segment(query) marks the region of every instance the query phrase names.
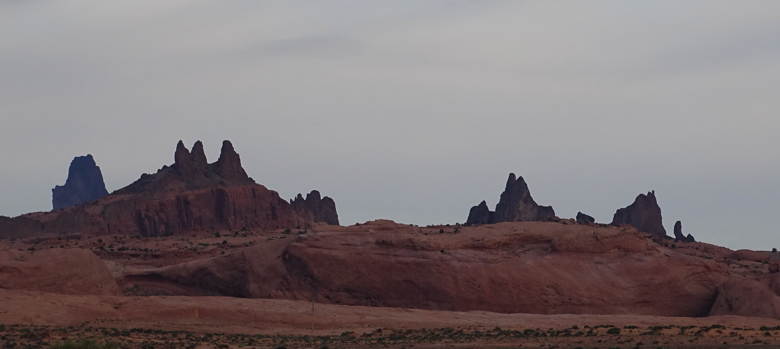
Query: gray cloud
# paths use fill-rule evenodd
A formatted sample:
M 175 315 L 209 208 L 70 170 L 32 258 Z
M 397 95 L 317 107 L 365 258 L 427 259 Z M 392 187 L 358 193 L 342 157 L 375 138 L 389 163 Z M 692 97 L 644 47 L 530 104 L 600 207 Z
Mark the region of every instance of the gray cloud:
M 617 207 L 627 205 L 639 191 L 657 190 L 669 228 L 678 217 L 699 239 L 736 248 L 767 248 L 780 245 L 771 217 L 779 194 L 778 87 L 780 80 L 778 1 L 666 1 L 642 2 L 395 1 L 381 3 L 361 1 L 242 1 L 229 4 L 204 1 L 169 1 L 97 2 L 76 0 L 67 2 L 40 1 L 0 2 L 0 150 L 5 165 L 0 176 L 0 214 L 10 215 L 49 208 L 50 187 L 64 182 L 68 161 L 75 155 L 93 153 L 103 169 L 112 190 L 170 162 L 175 141 L 203 139 L 212 160 L 223 137 L 233 139 L 251 176 L 287 197 L 315 188 L 335 197 L 345 223 L 382 217 L 420 224 L 463 221 L 470 206 L 484 199 L 494 206 L 508 171 L 525 175 L 538 202 L 553 205 L 561 216 L 572 216 L 581 209 L 606 222 Z

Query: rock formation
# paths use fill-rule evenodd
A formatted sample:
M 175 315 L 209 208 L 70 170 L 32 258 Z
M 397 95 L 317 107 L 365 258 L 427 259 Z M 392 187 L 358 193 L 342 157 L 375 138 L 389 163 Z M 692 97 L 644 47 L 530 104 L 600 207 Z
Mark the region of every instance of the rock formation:
M 769 276 L 770 280 L 757 280 L 750 278 L 733 276 L 718 287 L 717 296 L 708 315 L 732 315 L 751 316 L 771 318 L 780 318 L 780 298 L 776 290 L 772 289 L 771 285 L 776 277 L 774 276 Z
M 724 263 L 686 254 L 680 249 L 666 248 L 641 234 L 611 226 L 592 226 L 553 224 L 546 222 L 506 222 L 496 226 L 465 227 L 457 234 L 420 234 L 419 228 L 386 221 L 373 221 L 361 225 L 328 230 L 294 239 L 282 239 L 235 250 L 224 255 L 207 257 L 164 267 L 139 269 L 128 276 L 134 286 L 151 294 L 167 290 L 179 290 L 177 295 L 215 295 L 239 297 L 293 299 L 339 304 L 465 311 L 491 311 L 507 313 L 612 314 L 647 314 L 673 316 L 702 316 L 708 313 L 721 283 L 734 271 Z
M 218 161 L 208 165 L 202 142 L 198 141 L 194 144 L 191 152 L 184 146 L 183 142 L 179 140 L 174 156 L 174 164 L 170 166 L 165 166 L 153 175 L 145 174 L 137 181 L 115 192 L 115 194 L 127 194 L 147 192 L 177 191 L 198 189 L 217 186 L 249 185 L 254 183 L 242 167 L 240 157 L 235 151 L 231 141 L 224 141 L 221 150 Z
M 468 216 L 466 224 L 469 225 L 490 224 L 493 220 L 493 214 L 488 207 L 485 201 L 482 201 L 480 204 L 471 208 Z
M 2 216 L 0 216 L 0 239 L 20 238 L 39 231 L 43 230 L 43 224 L 36 220 L 24 216 L 13 218 Z
M 691 234 L 687 234 L 687 237 L 682 231 L 682 224 L 679 220 L 675 223 L 674 228 L 674 237 L 676 241 L 689 242 L 695 242 L 695 238 Z
M 682 232 L 682 226 L 681 221 L 677 220 L 674 226 L 674 232 L 673 230 L 675 240 L 680 241 L 684 240 L 685 236 Z
M 495 211 L 495 219 L 497 222 L 514 221 L 540 221 L 549 220 L 555 218 L 555 214 L 553 208 L 549 206 L 538 206 L 531 196 L 528 186 L 522 177 L 515 178 L 514 174 L 510 173 L 505 190 L 501 195 Z
M 94 201 L 108 195 L 100 169 L 96 164 L 91 154 L 84 156 L 75 157 L 70 164 L 66 183 L 62 186 L 56 186 L 52 191 L 53 197 L 52 201 L 54 210 L 75 206 Z
M 642 232 L 649 233 L 656 236 L 666 236 L 666 232 L 662 222 L 661 210 L 657 202 L 654 190 L 646 194 L 640 194 L 631 205 L 624 208 L 618 209 L 614 215 L 612 225 L 630 225 Z
M 582 212 L 578 212 L 576 218 L 577 225 L 578 224 L 593 224 L 595 223 L 595 219 L 591 216 L 583 213 Z
M 319 195 L 310 195 L 317 214 L 307 215 L 298 214 L 291 204 L 280 197 L 278 193 L 256 183 L 247 175 L 233 146 L 228 140 L 223 143 L 219 160 L 208 165 L 201 141 L 196 143 L 190 152 L 181 141 L 177 145 L 172 165 L 163 167 L 154 174 L 144 174 L 136 181 L 104 198 L 89 204 L 43 214 L 35 213 L 9 219 L 0 219 L 0 237 L 22 235 L 27 236 L 44 233 L 63 234 L 75 233 L 90 234 L 122 234 L 152 236 L 168 235 L 198 231 L 253 229 L 273 229 L 300 226 L 312 222 L 315 218 L 332 223 L 337 222 L 335 203 L 329 198 L 319 199 Z
M 487 211 L 487 206 L 484 201 L 471 209 L 466 224 L 469 225 L 516 221 L 548 221 L 557 219 L 553 208 L 549 206 L 540 206 L 533 200 L 528 187 L 522 176 L 516 178 L 515 173 L 510 173 L 507 183 L 494 212 Z
M 779 317 L 780 274 L 772 266 L 773 251 L 735 251 L 708 244 L 672 244 L 625 227 L 534 222 L 505 222 L 494 225 L 448 228 L 414 226 L 383 220 L 347 227 L 321 226 L 316 233 L 291 236 L 272 234 L 224 234 L 218 247 L 210 234 L 155 238 L 75 236 L 71 238 L 44 236 L 0 242 L 0 270 L 0 291 L 25 290 L 63 293 L 94 294 L 113 293 L 112 277 L 127 295 L 220 296 L 288 299 L 340 304 L 464 311 L 490 311 L 510 313 L 584 314 L 640 314 L 694 317 L 719 314 Z M 88 205 L 66 210 L 76 212 L 84 207 L 96 211 L 110 206 Z M 70 247 L 89 248 L 97 257 L 88 257 Z M 102 257 L 111 269 L 100 265 Z M 112 196 L 106 200 L 123 200 L 117 196 Z
M 173 170 L 180 176 L 184 178 L 202 178 L 208 176 L 208 165 L 202 142 L 198 141 L 194 144 L 191 152 L 185 147 L 182 141 L 179 141 L 174 155 L 174 161 Z
M 142 175 L 139 180 L 122 189 L 118 190 L 115 194 L 143 194 L 147 196 L 151 193 L 160 199 L 144 198 L 142 205 L 137 205 L 133 211 L 132 218 L 139 233 L 146 236 L 167 235 L 189 230 L 210 229 L 272 228 L 299 225 L 307 219 L 295 214 L 289 204 L 280 198 L 277 193 L 255 183 L 246 173 L 241 164 L 240 157 L 229 140 L 223 142 L 219 158 L 215 163 L 208 164 L 202 142 L 196 142 L 190 152 L 180 140 L 176 148 L 173 165 L 164 167 L 153 175 Z M 119 210 L 126 217 L 126 210 Z
M 335 201 L 328 196 L 322 197 L 318 190 L 312 190 L 304 199 L 302 194 L 298 194 L 295 199 L 289 201 L 295 211 L 300 215 L 310 218 L 312 221 L 324 223 L 332 225 L 339 225 L 339 221 L 335 203 Z
M 225 180 L 231 182 L 238 182 L 240 183 L 253 182 L 242 167 L 239 154 L 235 151 L 233 146 L 230 141 L 225 140 L 223 143 L 220 155 L 218 161 L 212 165 L 215 173 Z

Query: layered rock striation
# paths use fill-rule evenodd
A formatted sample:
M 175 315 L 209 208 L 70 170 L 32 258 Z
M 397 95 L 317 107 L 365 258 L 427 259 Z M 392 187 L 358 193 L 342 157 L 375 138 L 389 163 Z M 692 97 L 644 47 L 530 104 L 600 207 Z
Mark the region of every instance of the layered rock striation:
M 457 234 L 432 234 L 421 232 L 420 228 L 386 221 L 374 221 L 350 227 L 326 227 L 321 234 L 307 234 L 294 239 L 282 239 L 235 250 L 228 254 L 200 259 L 155 269 L 147 268 L 128 275 L 127 285 L 152 294 L 179 290 L 177 295 L 215 295 L 239 297 L 295 299 L 340 304 L 464 311 L 491 311 L 508 313 L 587 314 L 647 314 L 673 316 L 704 316 L 710 311 L 718 286 L 737 270 L 717 260 L 687 254 L 689 250 L 665 247 L 633 229 L 623 229 L 612 226 L 590 226 L 544 222 L 509 222 L 488 226 L 463 227 Z
M 105 185 L 101 170 L 97 165 L 92 155 L 75 157 L 70 164 L 66 183 L 62 186 L 57 186 L 52 189 L 52 202 L 54 211 L 91 202 L 108 195 Z

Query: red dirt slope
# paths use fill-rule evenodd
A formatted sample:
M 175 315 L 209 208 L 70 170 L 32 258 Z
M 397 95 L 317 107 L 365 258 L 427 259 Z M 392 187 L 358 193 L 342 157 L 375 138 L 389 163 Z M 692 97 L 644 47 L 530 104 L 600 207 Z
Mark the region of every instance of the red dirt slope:
M 114 295 L 119 294 L 119 288 L 114 278 L 104 262 L 89 250 L 81 249 L 50 249 L 31 253 L 8 250 L 0 251 L 0 289 L 19 289 L 81 295 Z

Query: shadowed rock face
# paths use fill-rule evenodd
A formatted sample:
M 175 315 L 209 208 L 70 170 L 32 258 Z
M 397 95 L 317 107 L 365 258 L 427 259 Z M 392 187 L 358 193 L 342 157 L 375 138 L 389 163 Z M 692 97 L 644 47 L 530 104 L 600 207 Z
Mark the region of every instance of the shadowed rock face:
M 137 234 L 145 236 L 156 236 L 208 230 L 271 229 L 300 226 L 312 222 L 315 216 L 299 215 L 286 200 L 279 197 L 278 193 L 254 182 L 243 170 L 239 156 L 229 141 L 223 143 L 219 160 L 209 165 L 201 142 L 196 143 L 190 152 L 181 141 L 177 145 L 172 165 L 163 167 L 154 174 L 144 174 L 135 182 L 95 202 L 49 213 L 35 213 L 9 219 L 0 219 L 0 237 L 51 233 L 58 234 L 78 233 L 87 234 Z M 333 199 L 316 197 L 317 217 L 332 222 L 337 221 Z
M 115 194 L 127 194 L 147 192 L 177 191 L 190 190 L 219 186 L 249 185 L 256 183 L 246 173 L 241 164 L 240 157 L 236 152 L 231 142 L 224 141 L 221 150 L 219 161 L 208 165 L 202 142 L 198 141 L 193 145 L 192 151 L 187 150 L 182 141 L 179 141 L 174 154 L 174 164 L 170 166 L 165 166 L 152 175 L 144 174 L 135 182 L 115 192 Z
M 470 225 L 518 221 L 548 221 L 557 219 L 553 208 L 549 206 L 541 206 L 536 203 L 532 197 L 528 187 L 522 176 L 517 178 L 514 173 L 510 173 L 507 183 L 494 212 L 486 211 L 487 206 L 484 201 L 471 209 L 466 224 Z
M 717 296 L 708 315 L 732 315 L 757 316 L 771 318 L 780 318 L 780 299 L 776 287 L 779 280 L 777 274 L 773 275 L 768 275 L 758 280 L 738 276 L 732 277 L 718 287 Z
M 0 216 L 0 239 L 9 238 L 20 238 L 32 233 L 40 231 L 43 229 L 42 223 L 36 220 L 24 217 L 9 218 L 11 217 Z
M 658 236 L 666 236 L 666 232 L 662 222 L 661 210 L 657 202 L 654 190 L 646 194 L 640 194 L 631 205 L 624 208 L 618 209 L 614 215 L 612 225 L 630 225 L 642 232 L 649 233 Z
M 515 179 L 515 174 L 511 173 L 509 177 L 504 191 L 501 195 L 500 200 L 496 207 L 495 216 L 496 222 L 525 221 L 543 221 L 555 218 L 555 214 L 553 208 L 549 206 L 541 206 L 536 203 L 532 197 L 529 189 L 522 176 Z
M 217 162 L 212 165 L 214 172 L 225 180 L 232 182 L 253 182 L 242 167 L 239 154 L 235 151 L 233 146 L 230 141 L 225 140 L 223 143 L 220 156 Z
M 61 186 L 57 186 L 52 190 L 53 196 L 53 209 L 57 210 L 79 205 L 94 201 L 108 195 L 100 169 L 96 164 L 91 154 L 84 156 L 75 157 L 70 164 L 68 175 L 65 185 Z
M 493 220 L 493 214 L 488 207 L 485 201 L 482 201 L 480 204 L 471 208 L 467 220 L 466 224 L 471 225 L 490 224 Z
M 674 231 L 673 231 L 675 239 L 679 241 L 685 239 L 685 235 L 682 232 L 682 226 L 681 221 L 677 220 L 674 226 Z
M 289 202 L 298 214 L 311 219 L 312 221 L 324 223 L 332 225 L 339 225 L 339 221 L 335 203 L 335 201 L 329 197 L 321 197 L 321 194 L 316 190 L 312 190 L 304 199 L 301 193 L 294 199 Z
M 174 165 L 162 167 L 155 175 L 143 174 L 140 179 L 125 188 L 118 190 L 116 194 L 129 194 L 142 195 L 141 204 L 137 203 L 132 207 L 119 207 L 113 212 L 118 216 L 113 221 L 131 221 L 117 226 L 122 227 L 128 225 L 136 229 L 141 235 L 148 236 L 168 235 L 190 230 L 215 229 L 269 228 L 290 226 L 300 224 L 307 219 L 296 215 L 288 204 L 279 197 L 277 193 L 255 183 L 246 173 L 241 164 L 240 158 L 230 141 L 223 141 L 219 159 L 214 164 L 208 164 L 202 142 L 197 141 L 190 152 L 179 140 L 174 155 Z
M 174 164 L 172 167 L 175 172 L 180 176 L 186 178 L 204 178 L 209 176 L 208 165 L 202 142 L 199 141 L 194 144 L 191 152 L 185 147 L 182 141 L 179 141 L 174 156 Z
M 595 219 L 591 216 L 583 213 L 582 212 L 578 212 L 576 218 L 577 225 L 578 224 L 593 224 L 595 223 Z
M 695 238 L 690 234 L 685 235 L 682 230 L 682 225 L 681 221 L 678 220 L 675 224 L 674 229 L 674 236 L 676 241 L 691 242 L 695 242 Z

